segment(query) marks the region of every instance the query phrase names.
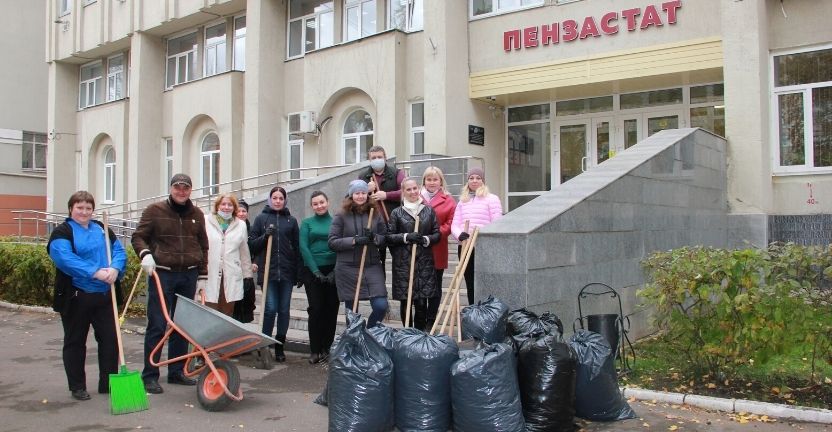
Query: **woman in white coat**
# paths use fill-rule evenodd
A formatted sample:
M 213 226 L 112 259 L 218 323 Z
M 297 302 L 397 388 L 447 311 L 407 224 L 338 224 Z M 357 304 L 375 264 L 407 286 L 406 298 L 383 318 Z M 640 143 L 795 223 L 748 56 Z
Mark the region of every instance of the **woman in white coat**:
M 243 278 L 252 278 L 251 263 L 251 257 L 247 243 L 248 235 L 246 223 L 236 217 L 239 205 L 236 197 L 230 194 L 222 194 L 215 201 L 212 213 L 205 216 L 207 236 L 209 241 L 208 260 L 208 277 L 204 291 L 206 305 L 229 316 L 233 316 L 234 302 L 243 299 Z

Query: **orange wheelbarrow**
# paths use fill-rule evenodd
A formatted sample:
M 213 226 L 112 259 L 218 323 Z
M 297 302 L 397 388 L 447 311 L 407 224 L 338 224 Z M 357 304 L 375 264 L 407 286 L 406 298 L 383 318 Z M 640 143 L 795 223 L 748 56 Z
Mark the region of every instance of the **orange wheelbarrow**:
M 178 361 L 185 361 L 184 374 L 189 377 L 198 376 L 197 389 L 197 397 L 200 404 L 206 411 L 221 411 L 233 401 L 243 400 L 238 367 L 228 359 L 243 353 L 278 343 L 275 339 L 263 334 L 254 326 L 248 326 L 192 300 L 177 294 L 178 299 L 174 318 L 170 318 L 159 278 L 154 271 L 152 276 L 155 280 L 161 308 L 168 325 L 165 334 L 150 354 L 150 363 L 155 367 L 165 366 Z M 175 330 L 194 347 L 188 354 L 158 362 L 153 361 Z

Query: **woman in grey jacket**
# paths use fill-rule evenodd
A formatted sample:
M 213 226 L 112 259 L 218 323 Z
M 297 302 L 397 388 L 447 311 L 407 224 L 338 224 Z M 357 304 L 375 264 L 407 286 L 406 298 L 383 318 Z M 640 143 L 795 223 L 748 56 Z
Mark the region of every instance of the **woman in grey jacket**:
M 381 215 L 374 214 L 372 229 L 366 230 L 371 204 L 368 198 L 368 184 L 362 180 L 355 180 L 350 183 L 341 211 L 334 216 L 328 240 L 329 248 L 336 252 L 335 277 L 339 300 L 343 301 L 347 309 L 352 309 L 358 278 L 359 269 L 363 248 L 367 245 L 361 288 L 359 295 L 359 300 L 369 300 L 373 311 L 367 319 L 367 328 L 372 327 L 382 320 L 386 313 L 388 306 L 384 272 L 377 247 L 384 244 L 386 228 Z

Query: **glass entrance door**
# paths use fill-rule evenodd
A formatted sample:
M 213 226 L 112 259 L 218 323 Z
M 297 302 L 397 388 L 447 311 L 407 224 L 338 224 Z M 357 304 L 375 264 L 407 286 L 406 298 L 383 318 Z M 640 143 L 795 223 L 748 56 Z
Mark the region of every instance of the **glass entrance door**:
M 592 156 L 590 166 L 595 166 L 607 160 L 616 153 L 612 147 L 613 139 L 612 117 L 606 117 L 602 118 L 592 118 L 592 133 L 591 142 Z
M 589 141 L 590 121 L 586 121 L 565 123 L 557 123 L 555 129 L 555 140 L 556 144 L 554 154 L 554 165 L 558 168 L 556 171 L 556 183 L 561 184 L 580 174 L 586 169 Z
M 623 151 L 631 147 L 637 143 L 658 132 L 667 129 L 675 129 L 680 127 L 684 127 L 681 112 L 677 110 L 666 111 L 628 114 L 620 117 L 617 122 L 616 130 L 620 132 L 620 138 L 614 141 L 613 147 L 615 152 Z

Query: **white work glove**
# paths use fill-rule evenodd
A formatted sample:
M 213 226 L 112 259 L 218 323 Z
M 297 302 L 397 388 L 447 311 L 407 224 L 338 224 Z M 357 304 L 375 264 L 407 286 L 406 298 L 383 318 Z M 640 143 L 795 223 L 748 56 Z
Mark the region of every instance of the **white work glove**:
M 141 266 L 148 276 L 152 275 L 156 268 L 156 264 L 154 259 L 151 254 L 147 253 L 142 259 L 141 262 Z
M 207 280 L 206 278 L 199 278 L 197 281 L 196 289 L 196 293 L 199 294 L 200 292 L 205 293 L 206 286 Z

